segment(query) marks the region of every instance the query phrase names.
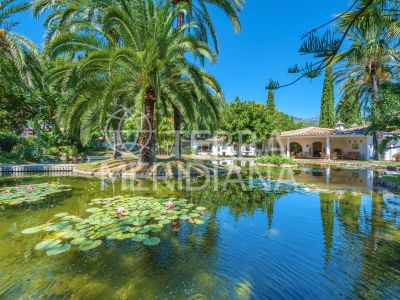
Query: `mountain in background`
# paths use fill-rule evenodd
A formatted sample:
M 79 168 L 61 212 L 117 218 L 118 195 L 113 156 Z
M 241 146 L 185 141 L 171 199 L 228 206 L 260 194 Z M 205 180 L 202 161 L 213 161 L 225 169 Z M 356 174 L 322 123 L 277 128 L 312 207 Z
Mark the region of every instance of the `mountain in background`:
M 297 123 L 301 123 L 302 125 L 302 127 L 306 127 L 317 126 L 319 125 L 319 120 L 320 116 L 318 114 L 317 116 L 308 118 L 303 118 L 293 117 L 296 124 Z

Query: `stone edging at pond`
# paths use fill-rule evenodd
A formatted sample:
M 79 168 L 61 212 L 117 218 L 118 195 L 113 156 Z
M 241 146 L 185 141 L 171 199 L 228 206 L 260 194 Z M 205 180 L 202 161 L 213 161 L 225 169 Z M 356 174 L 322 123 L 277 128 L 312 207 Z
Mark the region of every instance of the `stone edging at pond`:
M 400 172 L 400 166 L 390 165 L 385 165 L 379 162 L 373 161 L 350 161 L 330 160 L 332 161 L 324 160 L 305 160 L 295 159 L 297 166 L 305 166 L 310 167 L 308 166 L 331 167 L 339 167 L 353 169 L 366 169 L 383 170 L 387 171 Z
M 112 172 L 106 171 L 87 171 L 78 169 L 79 165 L 76 165 L 73 171 L 73 174 L 84 176 L 99 178 L 133 178 L 144 179 L 148 178 L 159 179 L 163 179 L 177 177 L 179 176 L 178 172 L 160 172 L 156 173 L 150 172 L 130 172 L 116 171 Z M 225 169 L 217 168 L 219 169 L 213 169 L 209 168 L 208 171 L 211 176 L 224 174 L 231 173 L 236 173 L 240 172 L 240 168 L 238 166 L 237 168 Z M 192 172 L 188 173 L 184 170 L 181 174 L 184 176 L 190 175 L 190 177 L 195 177 L 199 176 L 200 177 L 207 174 L 203 172 Z
M 74 164 L 11 164 L 1 164 L 0 167 L 0 173 L 4 173 L 17 172 L 19 173 L 24 172 L 68 172 L 74 171 L 73 170 L 75 166 Z

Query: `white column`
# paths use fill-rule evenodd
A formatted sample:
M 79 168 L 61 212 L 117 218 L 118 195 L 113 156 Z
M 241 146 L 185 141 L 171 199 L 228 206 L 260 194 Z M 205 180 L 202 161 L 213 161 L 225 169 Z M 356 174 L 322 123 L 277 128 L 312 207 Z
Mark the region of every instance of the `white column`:
M 287 138 L 287 142 L 286 155 L 287 158 L 290 158 L 290 138 Z
M 328 160 L 330 160 L 331 154 L 331 150 L 330 139 L 328 136 L 326 139 L 326 155 Z
M 331 166 L 327 167 L 326 172 L 326 184 L 328 185 L 330 184 L 331 174 L 331 167 L 329 167 Z

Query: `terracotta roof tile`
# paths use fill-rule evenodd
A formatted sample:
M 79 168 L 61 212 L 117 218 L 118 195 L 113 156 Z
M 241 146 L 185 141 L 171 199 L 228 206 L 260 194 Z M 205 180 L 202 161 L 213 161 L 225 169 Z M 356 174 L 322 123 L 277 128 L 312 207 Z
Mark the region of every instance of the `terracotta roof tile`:
M 290 137 L 313 136 L 320 136 L 343 135 L 364 135 L 366 127 L 364 126 L 359 126 L 341 130 L 337 130 L 329 128 L 311 127 L 304 128 L 290 131 L 286 131 L 282 132 L 280 136 L 283 137 Z

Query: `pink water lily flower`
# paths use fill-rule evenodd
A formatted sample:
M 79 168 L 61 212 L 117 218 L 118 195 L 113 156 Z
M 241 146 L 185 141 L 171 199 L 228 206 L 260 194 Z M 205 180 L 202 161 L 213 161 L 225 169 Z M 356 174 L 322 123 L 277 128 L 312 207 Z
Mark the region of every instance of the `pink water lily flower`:
M 31 185 L 28 186 L 28 191 L 33 191 L 33 186 Z
M 175 205 L 173 201 L 169 201 L 165 203 L 165 205 L 168 210 L 172 209 Z
M 205 214 L 205 211 L 201 211 L 200 214 L 202 216 L 206 215 Z
M 123 216 L 123 212 L 126 210 L 122 207 L 118 207 L 117 210 L 117 217 L 119 218 Z
M 4 191 L 3 194 L 10 194 L 10 191 Z

